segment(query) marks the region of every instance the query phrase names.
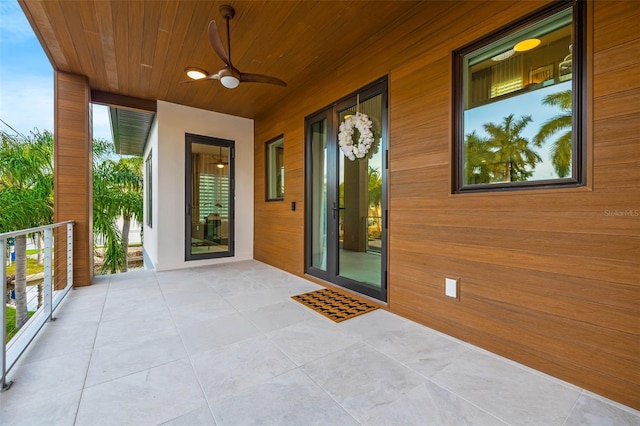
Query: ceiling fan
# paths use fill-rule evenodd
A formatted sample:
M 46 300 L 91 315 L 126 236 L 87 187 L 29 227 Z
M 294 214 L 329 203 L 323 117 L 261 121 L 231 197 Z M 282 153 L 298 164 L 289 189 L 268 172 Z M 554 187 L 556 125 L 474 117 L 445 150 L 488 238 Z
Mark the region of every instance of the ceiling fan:
M 214 74 L 210 74 L 206 71 L 195 67 L 186 67 L 185 71 L 187 75 L 192 81 L 211 80 L 219 80 L 224 87 L 232 89 L 238 86 L 242 82 L 249 82 L 273 84 L 287 87 L 285 82 L 277 78 L 261 74 L 243 73 L 233 66 L 231 59 L 231 51 L 229 22 L 235 15 L 235 11 L 233 7 L 229 5 L 222 5 L 219 10 L 226 21 L 228 47 L 226 52 L 219 34 L 216 22 L 213 20 L 209 23 L 208 30 L 209 41 L 214 51 L 224 63 L 224 67 Z
M 222 169 L 229 164 L 228 162 L 224 162 L 223 159 L 222 152 L 222 148 L 220 145 L 219 149 L 219 153 L 218 158 L 215 162 L 209 163 L 210 164 L 215 165 L 217 168 Z

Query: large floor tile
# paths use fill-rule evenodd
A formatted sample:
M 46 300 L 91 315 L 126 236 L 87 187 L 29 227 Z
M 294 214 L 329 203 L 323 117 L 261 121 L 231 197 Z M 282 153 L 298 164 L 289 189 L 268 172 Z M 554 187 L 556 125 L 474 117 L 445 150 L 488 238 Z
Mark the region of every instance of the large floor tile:
M 158 425 L 204 406 L 206 402 L 198 382 L 189 363 L 185 360 L 180 360 L 84 389 L 79 408 L 76 422 L 77 426 L 114 425 L 122 426 L 127 425 L 141 426 L 146 425 Z
M 568 426 L 636 426 L 640 425 L 640 412 L 635 410 L 620 408 L 613 404 L 604 401 L 598 398 L 583 394 L 579 398 L 570 414 L 563 425 Z
M 224 299 L 211 288 L 207 286 L 203 286 L 183 291 L 164 293 L 165 302 L 170 309 L 180 308 L 183 307 L 187 308 L 192 305 L 202 303 L 214 303 L 217 301 Z
M 293 370 L 282 375 L 249 389 L 241 393 L 213 403 L 212 407 L 215 419 L 218 425 L 306 425 L 338 425 L 342 426 L 357 425 L 357 422 L 308 377 L 299 370 Z
M 426 381 L 425 378 L 398 362 L 362 343 L 358 343 L 345 349 L 306 365 L 301 368 L 355 418 L 361 420 L 368 411 L 377 406 L 389 404 Z
M 377 405 L 366 412 L 361 420 L 362 425 L 412 426 L 435 425 L 450 425 L 461 426 L 466 425 L 489 426 L 506 426 L 506 423 L 487 413 L 470 403 L 431 382 L 427 381 L 389 404 Z
M 243 312 L 243 315 L 247 318 L 264 333 L 268 333 L 285 327 L 313 319 L 318 317 L 312 312 L 298 303 L 292 300 L 286 300 L 286 301 L 266 306 L 250 311 Z
M 124 280 L 119 280 L 118 277 L 114 277 L 109 284 L 109 292 L 127 292 L 131 294 L 142 291 L 152 291 L 158 288 L 158 284 L 155 275 L 153 274 L 142 276 L 138 273 L 133 273 L 140 278 L 129 277 Z
M 333 325 L 328 323 L 331 321 L 327 319 L 311 319 L 311 320 L 296 324 L 288 327 L 282 328 L 268 334 L 269 339 L 273 342 L 288 356 L 298 365 L 302 365 L 314 360 L 345 348 L 353 344 L 353 340 L 351 336 L 341 331 Z
M 140 334 L 134 339 L 120 340 L 113 343 L 97 347 L 92 354 L 86 380 L 87 387 L 115 379 L 173 361 L 186 358 L 187 354 L 181 339 L 177 331 L 173 326 L 168 329 L 154 334 Z
M 161 424 L 161 426 L 216 426 L 216 424 L 212 414 L 208 406 L 205 406 L 180 416 L 169 421 Z
M 20 364 L 56 357 L 92 348 L 94 344 L 99 324 L 97 321 L 65 321 L 61 320 L 46 323 L 40 332 L 29 346 L 18 362 Z
M 162 281 L 158 284 L 161 291 L 167 299 L 173 297 L 169 295 L 182 294 L 189 295 L 187 294 L 199 293 L 212 290 L 210 281 L 199 276 L 197 276 L 193 279 L 189 280 L 189 282 Z
M 64 307 L 62 309 L 62 304 L 53 312 L 53 316 L 60 324 L 73 323 L 80 321 L 87 321 L 96 323 L 101 320 L 105 297 L 104 295 L 99 295 L 95 296 L 87 296 L 63 301 Z
M 171 315 L 177 326 L 182 327 L 187 327 L 191 324 L 212 320 L 219 317 L 239 313 L 236 309 L 222 297 L 213 293 L 207 294 L 207 298 L 198 302 L 193 304 L 176 306 L 171 308 Z
M 242 312 L 254 310 L 258 308 L 277 303 L 287 300 L 290 296 L 290 292 L 285 288 L 276 288 L 268 289 L 264 288 L 265 289 L 250 292 L 245 294 L 230 296 L 226 296 L 225 299 L 239 311 Z
M 578 391 L 516 366 L 499 358 L 475 351 L 469 351 L 456 359 L 441 371 L 431 378 L 434 382 L 510 424 L 525 425 L 561 425 L 580 395 Z
M 258 281 L 246 277 L 239 274 L 230 278 L 212 281 L 210 285 L 219 295 L 226 297 L 240 296 L 239 297 L 249 296 L 253 293 L 266 290 L 266 288 Z
M 218 349 L 197 354 L 191 358 L 195 371 L 201 382 L 206 396 L 211 401 L 218 400 L 238 393 L 249 388 L 297 367 L 295 364 L 262 335 L 255 338 L 249 339 Z
M 365 342 L 392 358 L 401 362 L 426 377 L 430 377 L 448 365 L 459 356 L 470 350 L 468 346 L 412 323 L 407 323 L 399 328 L 370 336 Z
M 408 324 L 413 324 L 412 322 L 382 309 L 378 309 L 350 319 L 337 324 L 340 329 L 353 335 L 359 340 L 363 340 L 373 335 L 396 330 Z
M 11 370 L 8 376 L 13 383 L 9 391 L 0 394 L 3 404 L 19 404 L 30 399 L 45 397 L 52 394 L 61 394 L 81 390 L 83 387 L 91 354 L 91 350 L 83 350 L 77 352 L 69 353 L 56 357 L 51 357 L 41 360 L 17 365 Z
M 159 311 L 166 310 L 167 306 L 163 295 L 158 291 L 154 294 L 146 297 L 141 292 L 134 298 L 125 298 L 109 297 L 104 307 L 102 317 L 102 321 L 108 321 L 116 319 L 125 319 L 129 318 L 133 315 L 140 315 L 153 313 Z M 114 293 L 110 292 L 110 295 Z
M 178 325 L 179 331 L 189 354 L 194 355 L 198 353 L 218 348 L 260 335 L 260 331 L 241 315 L 237 313 L 197 323 L 191 323 L 185 326 Z
M 95 343 L 95 347 L 99 347 L 115 343 L 121 341 L 135 341 L 141 336 L 155 334 L 176 328 L 168 310 L 165 306 L 163 309 L 148 312 L 132 310 L 127 317 L 110 320 L 103 319 L 98 330 Z
M 73 426 L 81 395 L 81 390 L 71 392 L 65 393 L 57 392 L 35 398 L 25 398 L 22 403 L 17 403 L 7 404 L 2 402 L 3 395 L 0 395 L 0 423 L 4 426 Z

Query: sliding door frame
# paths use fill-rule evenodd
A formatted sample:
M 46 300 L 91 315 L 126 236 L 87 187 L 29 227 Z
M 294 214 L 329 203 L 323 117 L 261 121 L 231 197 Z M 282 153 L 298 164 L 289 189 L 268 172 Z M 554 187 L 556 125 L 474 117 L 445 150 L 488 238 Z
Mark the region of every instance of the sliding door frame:
M 345 97 L 305 118 L 305 272 L 310 275 L 382 301 L 387 302 L 388 272 L 388 129 L 388 83 L 385 77 Z M 337 224 L 339 220 L 339 214 L 333 215 L 331 202 L 339 200 L 338 191 L 339 156 L 343 155 L 338 146 L 337 141 L 339 122 L 338 118 L 341 111 L 355 105 L 359 96 L 361 103 L 377 95 L 383 95 L 382 131 L 379 149 L 382 154 L 382 166 L 381 175 L 383 183 L 382 194 L 382 231 L 381 266 L 381 284 L 380 289 L 339 275 L 339 242 Z M 311 124 L 327 119 L 327 204 L 326 208 L 327 238 L 327 252 L 326 271 L 312 266 L 313 211 L 315 207 L 313 203 L 313 157 Z

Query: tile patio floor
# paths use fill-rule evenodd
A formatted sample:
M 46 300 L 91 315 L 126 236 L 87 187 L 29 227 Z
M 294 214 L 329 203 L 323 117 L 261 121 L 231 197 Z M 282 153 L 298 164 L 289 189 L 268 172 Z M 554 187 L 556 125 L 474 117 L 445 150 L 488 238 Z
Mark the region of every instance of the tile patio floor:
M 413 425 L 640 425 L 640 413 L 548 376 L 456 340 L 379 309 L 336 325 L 291 300 L 290 296 L 321 287 L 256 261 L 166 272 L 143 271 L 96 278 L 93 286 L 72 291 L 56 313 L 57 321 L 50 322 L 8 376 L 15 382 L 10 390 L 0 395 L 0 425 L 190 425 Z

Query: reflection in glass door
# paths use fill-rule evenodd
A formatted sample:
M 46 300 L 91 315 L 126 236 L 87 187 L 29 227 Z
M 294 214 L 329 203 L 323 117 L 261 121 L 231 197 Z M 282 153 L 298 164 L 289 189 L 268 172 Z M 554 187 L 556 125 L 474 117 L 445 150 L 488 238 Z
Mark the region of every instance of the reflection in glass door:
M 306 269 L 307 273 L 339 285 L 382 300 L 386 300 L 386 221 L 384 213 L 386 209 L 386 142 L 386 80 L 371 86 L 333 106 L 307 118 L 307 212 L 307 248 Z M 338 127 L 348 116 L 363 112 L 371 119 L 374 142 L 366 157 L 353 161 L 344 156 L 337 143 Z M 356 130 L 353 138 L 357 140 L 359 135 Z
M 372 121 L 372 131 L 374 135 L 374 143 L 365 158 L 352 161 L 339 152 L 338 177 L 339 192 L 338 205 L 339 222 L 338 227 L 339 242 L 338 275 L 379 289 L 382 284 L 381 268 L 382 234 L 382 154 L 380 148 L 382 113 L 382 95 L 379 94 L 358 104 L 358 111 L 366 114 Z M 339 122 L 356 113 L 356 106 L 354 105 L 339 112 Z
M 233 141 L 229 141 L 201 136 L 186 134 L 186 141 L 186 242 L 185 246 L 186 254 L 186 260 L 190 260 L 233 256 L 233 222 L 234 214 L 233 195 L 234 191 L 233 178 Z
M 326 279 L 327 263 L 327 177 L 327 117 L 322 117 L 310 125 L 310 149 L 312 153 L 311 157 L 313 162 L 312 167 L 313 173 L 310 186 L 311 190 L 310 210 L 312 218 L 311 233 L 309 237 L 311 249 L 311 257 L 310 268 L 317 269 L 317 273 Z

